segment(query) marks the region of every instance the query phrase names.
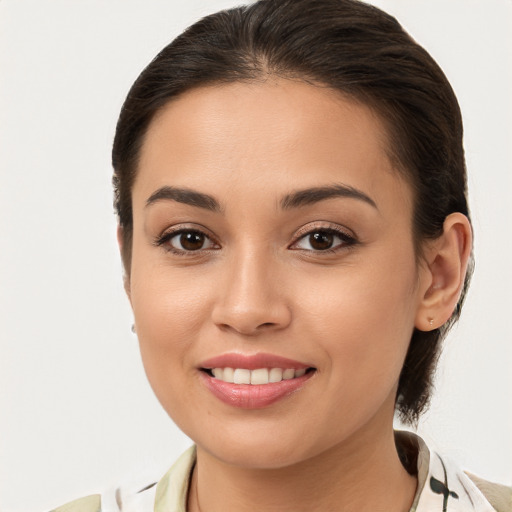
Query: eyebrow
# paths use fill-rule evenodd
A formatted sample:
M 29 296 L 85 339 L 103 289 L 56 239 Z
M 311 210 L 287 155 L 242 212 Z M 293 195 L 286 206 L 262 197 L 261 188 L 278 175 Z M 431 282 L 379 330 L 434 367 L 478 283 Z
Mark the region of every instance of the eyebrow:
M 361 191 L 353 187 L 342 184 L 336 184 L 327 186 L 309 188 L 295 191 L 283 197 L 280 203 L 281 208 L 287 210 L 309 205 L 325 200 L 338 197 L 357 199 L 365 202 L 378 210 L 376 203 L 367 195 Z M 169 200 L 201 208 L 215 212 L 221 212 L 221 208 L 219 202 L 213 197 L 208 194 L 185 188 L 180 188 L 169 186 L 164 186 L 155 191 L 146 201 L 146 207 L 162 200 Z
M 280 203 L 282 209 L 292 209 L 316 203 L 325 200 L 338 197 L 356 199 L 366 203 L 378 210 L 376 203 L 365 193 L 353 187 L 342 184 L 335 184 L 327 186 L 309 188 L 293 192 L 285 196 Z
M 179 188 L 168 186 L 164 186 L 155 191 L 146 201 L 146 207 L 147 207 L 161 200 L 169 200 L 205 209 L 211 211 L 218 212 L 222 211 L 220 205 L 216 199 L 209 195 L 204 193 L 185 188 Z

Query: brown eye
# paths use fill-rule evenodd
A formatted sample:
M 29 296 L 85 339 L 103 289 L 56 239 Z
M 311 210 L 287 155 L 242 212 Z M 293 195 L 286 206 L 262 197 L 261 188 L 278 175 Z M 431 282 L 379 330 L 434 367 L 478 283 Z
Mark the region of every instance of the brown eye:
M 326 250 L 331 248 L 333 244 L 334 240 L 334 235 L 331 233 L 323 231 L 312 233 L 309 236 L 309 243 L 312 249 L 317 250 Z
M 319 252 L 326 251 L 326 252 L 339 250 L 353 246 L 357 243 L 356 239 L 348 234 L 340 230 L 331 228 L 324 229 L 314 229 L 300 237 L 293 245 L 292 248 L 314 252 Z
M 203 234 L 195 232 L 185 232 L 180 235 L 179 239 L 181 246 L 183 249 L 192 251 L 201 249 L 204 245 L 205 237 Z
M 193 230 L 188 230 L 186 231 L 181 231 L 168 238 L 168 243 L 174 250 L 185 252 L 198 251 L 204 249 L 211 249 L 214 245 L 210 238 L 202 232 Z

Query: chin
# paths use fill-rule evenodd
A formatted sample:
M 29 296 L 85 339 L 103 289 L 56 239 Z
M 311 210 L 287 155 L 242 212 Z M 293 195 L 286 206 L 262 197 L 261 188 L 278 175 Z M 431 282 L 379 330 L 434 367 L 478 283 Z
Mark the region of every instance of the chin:
M 241 468 L 248 469 L 261 469 L 269 470 L 292 466 L 308 458 L 304 452 L 297 450 L 297 445 L 293 446 L 281 443 L 269 443 L 268 438 L 265 442 L 257 443 L 234 443 L 228 441 L 227 446 L 215 446 L 214 450 L 210 450 L 208 446 L 200 447 L 216 458 L 227 464 Z
M 298 426 L 269 424 L 264 422 L 242 421 L 244 422 L 221 428 L 204 428 L 200 433 L 197 429 L 186 433 L 197 445 L 199 450 L 206 452 L 217 459 L 227 464 L 241 468 L 250 469 L 276 469 L 292 466 L 315 457 L 328 449 L 329 439 L 312 439 L 311 430 L 300 429 Z M 209 435 L 204 435 L 208 433 L 216 433 Z

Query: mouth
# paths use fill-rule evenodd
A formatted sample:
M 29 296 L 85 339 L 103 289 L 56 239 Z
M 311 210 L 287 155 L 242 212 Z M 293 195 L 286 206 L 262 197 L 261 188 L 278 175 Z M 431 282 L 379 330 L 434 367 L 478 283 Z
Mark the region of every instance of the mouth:
M 221 401 L 230 406 L 243 409 L 262 409 L 301 391 L 306 384 L 317 371 L 315 367 L 293 360 L 270 354 L 263 354 L 247 355 L 235 353 L 221 355 L 203 362 L 198 368 L 203 383 L 212 394 Z
M 290 380 L 300 378 L 307 374 L 314 372 L 315 368 L 311 367 L 298 369 L 290 368 L 279 368 L 275 367 L 267 368 L 248 369 L 246 368 L 217 367 L 215 368 L 201 368 L 201 370 L 210 376 L 225 383 L 251 385 L 266 385 L 280 382 L 284 380 Z

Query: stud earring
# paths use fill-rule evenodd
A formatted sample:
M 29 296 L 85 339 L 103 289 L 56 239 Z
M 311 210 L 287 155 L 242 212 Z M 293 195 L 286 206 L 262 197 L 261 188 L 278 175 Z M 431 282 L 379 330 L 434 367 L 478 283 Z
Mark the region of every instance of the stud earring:
M 429 317 L 428 320 L 430 326 L 432 327 L 433 325 L 434 319 L 431 317 Z
M 136 328 L 134 322 L 131 326 L 131 329 L 132 333 L 136 333 Z

